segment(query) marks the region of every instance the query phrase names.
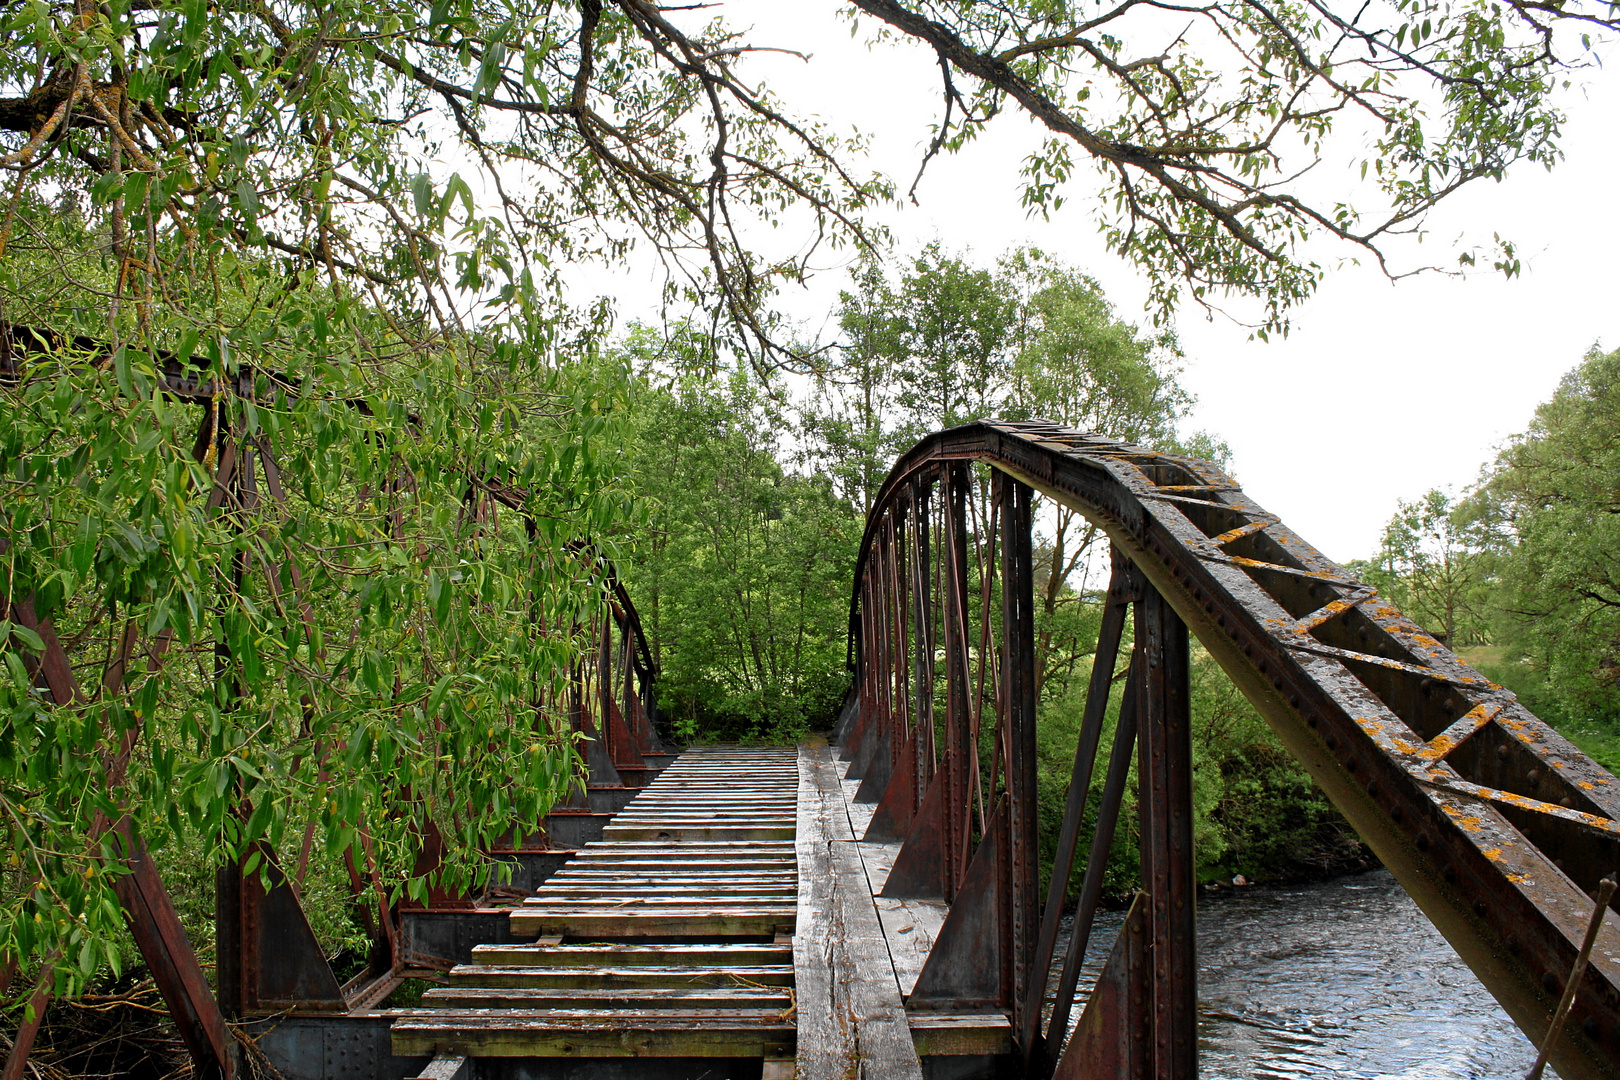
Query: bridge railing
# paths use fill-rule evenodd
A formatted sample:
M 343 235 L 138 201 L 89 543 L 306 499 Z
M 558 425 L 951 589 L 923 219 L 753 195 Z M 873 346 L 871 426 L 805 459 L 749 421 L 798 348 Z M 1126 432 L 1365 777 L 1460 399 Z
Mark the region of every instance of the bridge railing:
M 1286 528 L 1213 466 L 1046 423 L 980 423 L 946 430 L 923 440 L 894 466 L 867 522 L 850 611 L 855 684 L 838 732 L 862 798 L 878 803 L 866 838 L 903 841 L 884 895 L 950 900 L 951 909 L 909 1000 L 911 1010 L 999 1007 L 1008 1013 L 1029 1076 L 1196 1076 L 1196 946 L 1189 682 L 1190 630 L 1524 1031 L 1539 1045 L 1578 955 L 1600 879 L 1620 868 L 1620 782 L 1367 587 Z M 1112 541 L 1112 568 L 1049 894 L 1040 897 L 1036 771 L 1036 658 L 1032 499 L 1036 492 L 1082 515 Z M 1565 1078 L 1620 1076 L 1620 917 L 1608 911 L 1552 1062 Z M 1137 770 L 1142 890 L 1072 1037 L 1064 1039 L 1134 754 Z M 1054 956 L 1064 892 L 1082 839 L 1089 840 L 1078 910 L 1066 955 Z M 1134 626 L 1111 751 L 1099 762 L 1127 617 Z M 1080 836 L 1093 772 L 1106 770 L 1092 836 Z M 1050 1016 L 1042 1010 L 1054 970 L 1059 988 Z

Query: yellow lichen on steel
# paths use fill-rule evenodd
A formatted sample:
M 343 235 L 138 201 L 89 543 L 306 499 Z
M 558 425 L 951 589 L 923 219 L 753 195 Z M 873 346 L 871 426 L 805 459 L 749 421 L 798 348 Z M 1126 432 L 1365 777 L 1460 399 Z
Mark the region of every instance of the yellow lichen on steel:
M 1495 861 L 1502 861 L 1502 848 L 1494 848 L 1486 849 L 1483 853 L 1486 858 Z

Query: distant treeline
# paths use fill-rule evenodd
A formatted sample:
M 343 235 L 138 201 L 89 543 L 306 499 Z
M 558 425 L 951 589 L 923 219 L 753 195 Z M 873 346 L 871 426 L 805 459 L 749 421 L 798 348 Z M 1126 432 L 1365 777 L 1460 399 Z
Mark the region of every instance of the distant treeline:
M 818 353 L 813 375 L 766 375 L 726 357 L 693 325 L 635 326 L 603 361 L 628 380 L 629 470 L 642 505 L 622 566 L 661 667 L 659 704 L 681 737 L 785 740 L 831 723 L 848 684 L 846 634 L 852 574 L 867 510 L 896 456 L 928 432 L 980 418 L 1043 418 L 1225 463 L 1228 449 L 1211 435 L 1179 431 L 1192 400 L 1179 383 L 1181 353 L 1173 333 L 1145 331 L 1119 318 L 1095 281 L 1033 250 L 1016 251 L 986 269 L 932 247 L 890 274 L 867 265 L 856 271 L 836 313 L 838 340 Z M 1366 864 L 1367 852 L 1211 659 L 1194 650 L 1194 712 L 1199 864 L 1204 878 L 1300 878 L 1322 876 Z M 1071 511 L 1049 504 L 1038 512 L 1036 583 L 1043 815 L 1055 837 L 1082 711 L 1106 579 L 1106 538 Z M 1134 806 L 1127 806 L 1109 876 L 1110 889 L 1121 895 L 1136 886 Z
M 1484 674 L 1514 690 L 1527 705 L 1613 771 L 1620 770 L 1620 351 L 1605 353 L 1595 347 L 1561 382 L 1552 399 L 1538 407 L 1526 431 L 1508 441 L 1474 485 L 1458 496 L 1436 488 L 1412 503 L 1402 502 L 1387 527 L 1376 555 L 1352 567 L 1415 620 L 1440 635 Z

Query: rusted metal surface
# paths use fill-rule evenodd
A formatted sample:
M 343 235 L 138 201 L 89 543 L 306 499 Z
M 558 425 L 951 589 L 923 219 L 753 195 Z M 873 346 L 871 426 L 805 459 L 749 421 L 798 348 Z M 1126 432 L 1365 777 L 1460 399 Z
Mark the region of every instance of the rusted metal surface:
M 200 1077 L 230 1076 L 229 1038 L 221 1014 L 171 900 L 138 836 L 126 818 L 113 829 L 125 872 L 114 884 L 138 949 L 168 1007 Z M 58 705 L 71 705 L 83 699 L 70 664 L 49 619 L 37 619 L 31 597 L 9 606 L 12 619 L 37 632 L 47 649 L 33 666 L 39 684 Z M 119 751 L 109 748 L 106 754 L 111 785 L 116 792 L 121 773 Z M 92 845 L 99 843 L 111 824 L 98 815 L 87 841 Z M 28 1053 L 20 1032 L 13 1056 L 20 1071 Z M 42 982 L 36 1012 L 41 1015 L 50 992 Z M 30 1044 L 38 1026 L 37 1018 L 26 1039 Z
M 1005 798 L 1008 810 L 1007 845 L 1003 867 L 1003 1000 L 1008 1003 L 1014 1030 L 1024 1029 L 1035 985 L 1044 986 L 1046 973 L 1034 971 L 1032 962 L 1038 932 L 1040 864 L 1038 834 L 1036 692 L 1031 488 L 1009 477 L 1000 483 L 1000 515 L 1002 526 L 1002 733 L 1006 766 Z
M 1143 893 L 1134 900 L 1105 967 L 1088 1000 L 1086 1008 L 1054 1071 L 1054 1080 L 1090 1080 L 1101 1077 L 1141 1077 L 1151 1075 L 1153 1060 L 1150 1036 L 1152 1029 L 1149 928 L 1151 900 Z
M 1620 785 L 1612 776 L 1368 588 L 1283 526 L 1213 466 L 1041 422 L 973 424 L 932 435 L 900 459 L 877 499 L 861 553 L 851 623 L 864 709 L 895 668 L 873 637 L 875 622 L 863 608 L 877 597 L 867 580 L 880 575 L 879 540 L 915 480 L 976 461 L 1022 483 L 1078 512 L 1103 531 L 1143 579 L 1137 638 L 1159 639 L 1141 674 L 1143 770 L 1177 791 L 1184 782 L 1180 732 L 1153 726 L 1183 708 L 1185 671 L 1175 623 L 1189 627 L 1515 1020 L 1533 1038 L 1546 1030 L 1565 975 L 1576 958 L 1597 881 L 1620 864 Z M 1620 1076 L 1620 916 L 1608 913 L 1553 1064 L 1566 1079 Z M 995 664 L 990 623 L 981 617 L 973 706 L 989 726 L 991 771 L 974 794 L 989 798 L 1020 783 L 1020 753 L 1009 721 L 1020 673 Z M 1156 801 L 1147 811 L 1165 851 L 1143 853 L 1155 913 L 1148 930 L 1161 945 L 1191 936 L 1190 870 L 1179 847 L 1187 839 L 1177 806 Z M 1155 1029 L 1154 1057 L 1187 1063 L 1175 1032 L 1186 1028 L 1192 972 L 1179 946 L 1154 959 Z M 1017 554 L 993 550 L 994 527 L 976 529 L 984 610 L 994 575 L 1016 565 Z M 1027 992 L 1017 1005 L 1026 1052 L 1030 1052 Z M 998 886 L 1011 902 L 1012 883 Z
M 216 891 L 217 977 L 220 1000 L 230 1014 L 236 1017 L 295 1009 L 310 1011 L 343 1011 L 348 1008 L 343 993 L 305 917 L 297 893 L 266 845 L 256 848 L 259 859 L 255 872 L 244 874 L 240 865 L 220 866 Z M 270 882 L 266 891 L 263 878 Z
M 1148 931 L 1151 1039 L 1149 1075 L 1165 1080 L 1179 1080 L 1196 1075 L 1196 952 L 1195 911 L 1197 894 L 1193 847 L 1192 758 L 1188 670 L 1188 637 L 1186 627 L 1155 590 L 1146 586 L 1135 606 L 1137 655 L 1141 663 L 1139 718 L 1138 810 L 1143 890 L 1149 902 Z
M 1048 971 L 1051 965 L 1060 921 L 1092 775 L 1101 742 L 1113 675 L 1132 592 L 1128 566 L 1116 566 L 1111 580 L 1096 647 L 1092 673 L 1066 801 L 1065 811 L 1056 845 L 1051 879 L 1033 963 L 1037 971 Z M 1043 1047 L 1038 1030 L 1046 986 L 1038 983 L 1026 990 L 1025 1010 L 1020 1030 L 1020 1045 L 1025 1049 L 1027 1066 L 1035 1066 Z M 1096 876 L 1095 888 L 1100 896 L 1100 869 L 1108 848 L 1104 847 L 1101 860 L 1094 849 L 1087 862 L 1088 880 Z M 1071 932 L 1080 942 L 1081 956 L 1089 936 L 1090 916 L 1082 913 Z M 1066 1020 L 1075 987 L 1071 981 L 1066 995 L 1060 988 L 1058 1010 Z M 1120 776 L 1114 802 L 1116 816 L 1124 779 Z M 1097 833 L 1105 832 L 1111 845 L 1112 821 L 1105 831 L 1099 822 Z M 1065 1024 L 1054 1020 L 1056 1032 L 1065 1030 Z M 1094 915 L 1095 897 L 1090 908 Z
M 206 979 L 168 893 L 149 855 L 127 828 L 120 831 L 126 846 L 125 864 L 129 871 L 115 885 L 137 946 L 191 1056 L 195 1074 L 203 1078 L 230 1077 L 233 1040 L 226 1030 L 224 1017 Z

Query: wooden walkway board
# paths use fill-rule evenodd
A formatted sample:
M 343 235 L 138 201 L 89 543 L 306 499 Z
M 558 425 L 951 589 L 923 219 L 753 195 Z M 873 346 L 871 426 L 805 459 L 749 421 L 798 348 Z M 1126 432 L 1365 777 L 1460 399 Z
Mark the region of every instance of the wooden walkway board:
M 885 940 L 866 880 L 833 757 L 828 746 L 800 746 L 801 791 L 797 840 L 801 872 L 799 902 L 801 924 L 794 940 L 800 1077 L 839 1077 L 857 1074 L 882 1080 L 922 1080 L 923 1073 Z
M 1011 1052 L 1010 1027 L 1000 1014 L 908 1015 L 903 1003 L 944 916 L 943 905 L 878 897 L 898 846 L 861 843 L 872 807 L 852 801 L 855 787 L 827 746 L 807 744 L 795 750 L 704 748 L 686 752 L 651 780 L 602 831 L 508 916 L 513 936 L 537 938 L 531 943 L 480 946 L 414 1009 L 399 1010 L 391 1033 L 395 1053 L 403 1056 L 572 1059 L 675 1058 L 761 1058 L 764 1080 L 923 1080 L 921 1057 L 956 1059 L 944 1075 Z
M 512 935 L 541 938 L 533 944 L 479 946 L 471 962 L 452 969 L 448 985 L 427 991 L 420 1009 L 404 1011 L 392 1026 L 394 1053 L 424 1057 L 448 1049 L 474 1057 L 599 1058 L 757 1058 L 792 1062 L 796 1039 L 793 946 L 799 882 L 795 830 L 800 792 L 796 750 L 700 748 L 681 755 L 647 784 L 601 832 L 509 916 Z

